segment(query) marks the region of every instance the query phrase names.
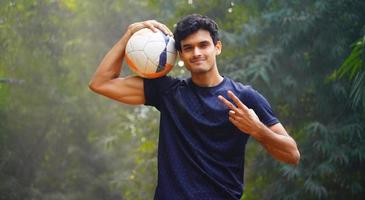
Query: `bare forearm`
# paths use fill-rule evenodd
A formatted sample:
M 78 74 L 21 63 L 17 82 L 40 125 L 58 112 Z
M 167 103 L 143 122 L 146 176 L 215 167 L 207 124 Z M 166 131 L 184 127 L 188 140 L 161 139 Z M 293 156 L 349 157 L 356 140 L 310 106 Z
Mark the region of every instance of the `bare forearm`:
M 279 149 L 286 152 L 296 148 L 296 144 L 295 142 L 290 136 L 282 134 L 276 133 L 267 127 L 263 124 L 254 132 L 250 134 L 252 136 L 263 145 L 267 145 L 273 148 Z
M 129 31 L 127 31 L 123 36 L 112 48 L 104 57 L 99 65 L 90 82 L 90 85 L 97 85 L 115 78 L 119 77 L 122 67 L 122 61 L 124 57 L 125 52 L 126 44 L 131 35 Z
M 284 151 L 278 148 L 276 148 L 269 144 L 262 144 L 262 145 L 271 156 L 280 161 L 291 164 L 295 164 L 295 165 L 299 163 L 299 154 L 286 151 Z M 295 150 L 294 151 L 295 153 Z
M 295 140 L 285 133 L 275 133 L 274 131 L 262 124 L 252 136 L 265 147 L 266 150 L 275 158 L 284 162 L 292 164 L 298 164 L 300 155 Z

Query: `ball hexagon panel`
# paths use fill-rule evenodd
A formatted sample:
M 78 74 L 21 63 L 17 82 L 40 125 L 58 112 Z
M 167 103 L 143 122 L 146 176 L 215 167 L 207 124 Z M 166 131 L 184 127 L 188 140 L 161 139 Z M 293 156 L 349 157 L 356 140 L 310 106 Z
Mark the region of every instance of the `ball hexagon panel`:
M 136 66 L 139 70 L 143 71 L 145 68 L 146 64 L 148 60 L 148 59 L 145 55 L 143 51 L 134 51 L 129 53 L 129 57 L 131 60 Z
M 157 65 L 152 62 L 149 60 L 148 60 L 145 67 L 143 72 L 146 73 L 153 73 L 157 71 Z
M 144 50 L 146 57 L 148 57 L 150 61 L 154 63 L 156 65 L 158 65 L 159 61 L 160 55 L 163 51 L 165 48 L 165 43 L 164 41 L 160 41 L 152 42 L 148 41 L 146 45 L 144 49 Z
M 175 42 L 173 38 L 171 37 L 170 36 L 169 41 L 166 48 L 167 48 L 167 52 L 169 52 L 175 54 L 176 54 L 176 50 L 174 44 L 175 46 Z
M 132 50 L 133 48 L 134 52 L 136 50 L 143 50 L 145 46 L 148 41 L 148 38 L 144 36 L 139 35 L 135 36 L 134 36 L 130 38 L 127 44 L 127 47 L 129 43 L 131 47 Z
M 175 53 L 167 52 L 167 59 L 166 63 L 172 65 L 176 64 L 175 63 L 176 58 L 176 54 Z

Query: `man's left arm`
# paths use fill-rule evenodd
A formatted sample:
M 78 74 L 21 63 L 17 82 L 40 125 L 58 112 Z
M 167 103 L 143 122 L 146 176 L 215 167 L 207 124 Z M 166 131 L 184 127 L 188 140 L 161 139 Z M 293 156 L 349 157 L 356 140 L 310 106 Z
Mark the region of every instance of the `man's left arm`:
M 254 111 L 255 110 L 250 109 L 245 105 L 230 91 L 228 91 L 228 96 L 233 100 L 236 105 L 233 104 L 222 96 L 217 97 L 230 109 L 229 114 L 229 120 L 239 129 L 243 132 L 248 133 L 258 141 L 268 152 L 271 155 L 276 159 L 291 164 L 299 164 L 300 154 L 295 141 L 287 132 L 283 126 L 279 123 L 269 127 L 262 123 Z
M 265 149 L 276 159 L 287 163 L 297 165 L 300 159 L 300 154 L 295 141 L 286 131 L 282 124 L 278 123 L 272 126 L 268 127 L 261 122 L 257 122 L 260 124 L 256 131 L 253 130 L 252 135 L 258 142 L 262 144 Z

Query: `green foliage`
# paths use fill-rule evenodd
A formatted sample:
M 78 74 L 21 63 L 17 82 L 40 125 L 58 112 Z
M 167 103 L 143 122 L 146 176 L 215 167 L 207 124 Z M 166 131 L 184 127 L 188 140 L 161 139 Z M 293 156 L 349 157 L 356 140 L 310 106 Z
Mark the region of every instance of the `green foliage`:
M 365 127 L 364 90 L 364 2 L 359 0 L 336 1 L 324 0 L 314 1 L 254 0 L 230 1 L 172 1 L 161 0 L 135 1 L 127 0 L 123 1 L 27 0 L 15 1 L 5 0 L 0 3 L 0 199 L 14 200 L 19 199 L 152 199 L 156 183 L 157 169 L 158 111 L 145 107 L 130 107 L 113 102 L 90 92 L 87 87 L 89 79 L 103 56 L 119 38 L 130 23 L 153 18 L 166 23 L 171 28 L 182 16 L 192 13 L 199 13 L 214 17 L 221 29 L 220 36 L 223 43 L 223 53 L 218 58 L 218 66 L 222 74 L 253 86 L 265 95 L 289 132 L 297 141 L 302 156 L 299 166 L 290 166 L 274 161 L 258 143 L 251 139 L 248 144 L 246 158 L 244 199 L 363 199 L 365 195 L 364 164 L 365 157 L 364 140 Z M 175 67 L 172 75 L 188 75 L 183 68 Z M 124 67 L 123 74 L 130 74 L 129 70 Z
M 297 140 L 302 156 L 300 165 L 295 167 L 278 166 L 269 156 L 257 157 L 252 165 L 256 173 L 249 173 L 248 184 L 255 184 L 245 198 L 250 199 L 342 199 L 346 198 L 357 199 L 363 199 L 365 190 L 362 170 L 364 150 L 363 146 L 364 140 L 364 110 L 351 107 L 346 103 L 351 94 L 348 82 L 327 82 L 327 78 L 337 66 L 341 65 L 349 51 L 350 43 L 360 36 L 364 26 L 361 22 L 365 20 L 364 12 L 365 4 L 360 1 L 321 1 L 268 1 L 259 8 L 262 15 L 252 22 L 250 26 L 259 27 L 256 38 L 267 38 L 258 44 L 253 48 L 253 55 L 243 55 L 240 61 L 248 66 L 244 72 L 249 79 L 266 94 L 274 108 L 279 108 L 279 117 L 289 130 L 291 135 Z M 268 75 L 263 76 L 261 67 L 267 69 Z M 361 76 L 361 71 L 356 71 L 354 76 Z M 266 183 L 262 184 L 262 176 L 265 176 Z M 271 169 L 282 168 L 279 172 Z M 258 198 L 256 193 L 261 193 Z M 363 97 L 358 96 L 362 101 Z
M 154 146 L 149 145 L 156 137 L 157 122 L 149 119 L 152 124 L 148 127 L 151 137 L 146 144 L 133 141 L 147 133 L 147 129 L 126 117 L 132 115 L 133 109 L 106 100 L 91 93 L 87 87 L 90 78 L 102 56 L 118 38 L 129 23 L 125 20 L 136 14 L 143 18 L 149 18 L 149 13 L 135 7 L 138 3 L 117 2 L 113 1 L 105 2 L 92 1 L 90 2 L 68 1 L 1 1 L 1 25 L 1 69 L 0 97 L 5 96 L 0 107 L 1 156 L 0 173 L 0 199 L 120 199 L 125 197 L 127 192 L 134 191 L 132 198 L 141 194 L 128 178 L 132 173 L 131 169 L 136 168 L 135 173 L 151 177 L 145 182 L 140 182 L 145 178 L 137 177 L 144 194 L 140 199 L 150 199 L 156 182 L 154 174 L 149 172 L 156 169 L 152 165 L 141 169 L 134 166 L 143 165 L 144 159 L 149 160 L 148 155 L 155 159 L 155 154 L 146 152 L 155 152 Z M 118 127 L 130 127 L 137 135 L 131 136 L 130 130 L 118 131 Z M 117 12 L 128 7 L 133 9 L 124 15 Z M 133 160 L 139 156 L 138 163 Z M 108 109 L 110 114 L 104 112 Z M 113 17 L 113 22 L 108 21 Z
M 365 36 L 360 39 L 353 45 L 353 49 L 351 53 L 342 64 L 339 69 L 334 71 L 329 78 L 329 80 L 333 80 L 342 78 L 347 77 L 351 82 L 350 94 L 352 105 L 355 109 L 356 108 L 362 105 L 362 109 L 365 110 Z

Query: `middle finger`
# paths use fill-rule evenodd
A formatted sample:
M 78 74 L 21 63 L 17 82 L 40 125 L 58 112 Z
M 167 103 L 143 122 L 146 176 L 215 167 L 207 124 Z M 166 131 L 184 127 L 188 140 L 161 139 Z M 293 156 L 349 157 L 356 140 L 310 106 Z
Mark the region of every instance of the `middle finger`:
M 220 94 L 218 97 L 221 101 L 222 102 L 230 109 L 236 113 L 240 112 L 239 111 L 238 108 L 229 101 L 222 96 Z

